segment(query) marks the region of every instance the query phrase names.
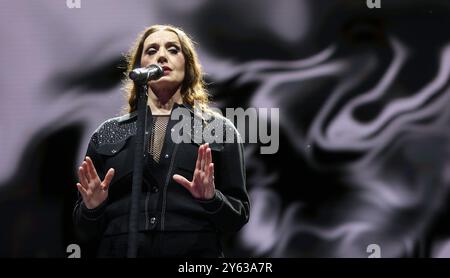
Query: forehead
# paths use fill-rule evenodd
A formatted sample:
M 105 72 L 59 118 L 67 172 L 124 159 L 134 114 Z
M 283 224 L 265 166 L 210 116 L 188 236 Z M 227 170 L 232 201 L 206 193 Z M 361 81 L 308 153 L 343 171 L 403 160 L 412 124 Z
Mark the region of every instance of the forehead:
M 174 32 L 166 30 L 160 30 L 150 34 L 145 40 L 143 45 L 147 45 L 155 43 L 160 44 L 164 44 L 168 42 L 175 42 L 179 44 L 180 44 L 180 42 L 178 36 Z

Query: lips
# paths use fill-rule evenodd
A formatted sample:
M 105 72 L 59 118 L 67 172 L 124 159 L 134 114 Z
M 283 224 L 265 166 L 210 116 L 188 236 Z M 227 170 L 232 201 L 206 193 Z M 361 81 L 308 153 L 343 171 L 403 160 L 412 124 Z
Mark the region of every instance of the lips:
M 169 73 L 173 70 L 169 67 L 167 66 L 162 66 L 163 71 L 164 75 L 165 76 L 169 74 L 171 74 Z

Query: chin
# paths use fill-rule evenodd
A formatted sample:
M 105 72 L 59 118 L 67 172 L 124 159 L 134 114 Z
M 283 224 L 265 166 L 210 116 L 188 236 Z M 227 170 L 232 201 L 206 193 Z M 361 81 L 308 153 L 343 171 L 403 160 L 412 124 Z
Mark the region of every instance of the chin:
M 175 81 L 172 79 L 167 77 L 167 76 L 163 76 L 165 77 L 162 77 L 156 81 L 152 81 L 147 84 L 153 88 L 164 87 L 177 87 L 181 85 L 181 81 Z

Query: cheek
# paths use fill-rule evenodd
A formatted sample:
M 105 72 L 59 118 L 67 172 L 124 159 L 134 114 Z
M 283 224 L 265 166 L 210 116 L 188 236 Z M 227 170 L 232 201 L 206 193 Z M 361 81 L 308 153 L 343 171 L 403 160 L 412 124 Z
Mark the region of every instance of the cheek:
M 142 56 L 141 58 L 140 65 L 141 63 L 141 67 L 145 67 L 149 65 L 151 63 L 150 59 L 146 56 Z
M 186 74 L 185 71 L 184 66 L 184 64 L 182 68 L 180 68 L 179 73 L 179 79 L 183 80 L 184 79 Z
M 177 57 L 176 61 L 177 65 L 177 66 L 180 70 L 184 70 L 185 68 L 185 59 L 182 55 L 181 57 Z
M 178 66 L 180 73 L 184 78 L 185 74 L 185 62 L 184 58 L 180 58 L 180 60 L 178 62 Z

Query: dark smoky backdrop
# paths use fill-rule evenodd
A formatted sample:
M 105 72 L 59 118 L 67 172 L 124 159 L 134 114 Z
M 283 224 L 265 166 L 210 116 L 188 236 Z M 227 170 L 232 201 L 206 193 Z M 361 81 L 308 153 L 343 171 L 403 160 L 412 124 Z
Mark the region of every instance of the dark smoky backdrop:
M 278 108 L 279 114 L 257 114 L 259 121 L 273 120 L 272 128 L 279 127 L 278 150 L 275 154 L 261 154 L 262 143 L 245 143 L 248 189 L 251 199 L 250 221 L 237 235 L 224 238 L 225 256 L 232 257 L 368 257 L 376 252 L 382 257 L 450 257 L 450 222 L 449 193 L 450 169 L 450 2 L 446 0 L 380 0 L 381 7 L 369 9 L 366 0 L 185 0 L 143 1 L 80 0 L 80 8 L 68 8 L 65 0 L 17 1 L 0 2 L 1 69 L 0 134 L 0 213 L 2 221 L 0 236 L 0 257 L 68 257 L 66 246 L 76 242 L 73 231 L 71 215 L 76 196 L 76 170 L 83 158 L 92 132 L 106 119 L 120 115 L 125 100 L 120 88 L 125 66 L 124 55 L 140 31 L 152 24 L 170 24 L 181 27 L 195 39 L 214 107 L 222 108 Z

